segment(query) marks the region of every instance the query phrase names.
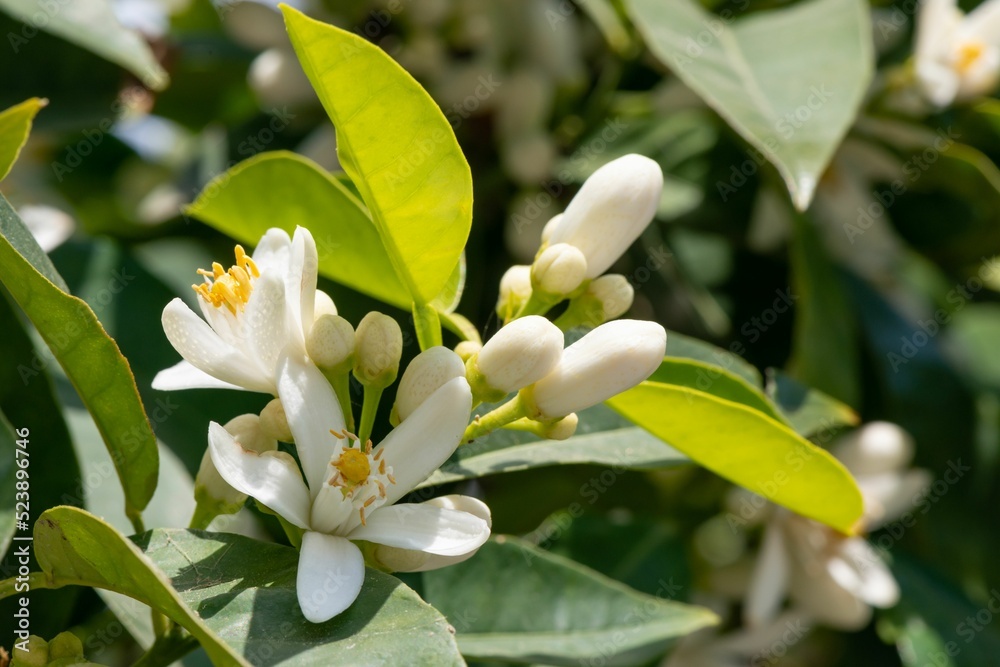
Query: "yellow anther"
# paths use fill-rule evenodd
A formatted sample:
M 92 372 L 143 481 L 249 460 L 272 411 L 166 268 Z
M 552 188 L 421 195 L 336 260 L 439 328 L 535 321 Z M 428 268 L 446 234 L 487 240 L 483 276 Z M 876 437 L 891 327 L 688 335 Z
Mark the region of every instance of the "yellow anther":
M 363 507 L 366 508 L 370 506 L 371 504 L 375 502 L 376 498 L 376 496 L 371 496 L 364 502 Z
M 386 495 L 386 490 L 384 484 L 380 480 L 376 479 L 375 482 L 379 489 L 380 497 L 385 498 L 387 494 Z
M 371 472 L 370 465 L 368 458 L 364 453 L 356 449 L 343 449 L 340 456 L 333 464 L 340 472 L 346 481 L 352 485 L 356 485 L 361 484 L 367 480 Z
M 378 469 L 380 474 L 385 474 L 385 469 L 386 465 L 384 460 L 379 461 L 379 467 Z
M 961 45 L 959 48 L 957 68 L 961 73 L 965 73 L 978 61 L 985 51 L 985 46 L 979 42 L 968 42 Z
M 252 278 L 260 277 L 259 269 L 251 258 L 247 256 L 241 245 L 236 245 L 236 264 L 227 271 L 219 262 L 213 262 L 211 271 L 198 268 L 197 273 L 206 278 L 205 284 L 192 286 L 199 295 L 215 307 L 225 306 L 234 315 L 243 310 L 251 295 L 253 288 Z

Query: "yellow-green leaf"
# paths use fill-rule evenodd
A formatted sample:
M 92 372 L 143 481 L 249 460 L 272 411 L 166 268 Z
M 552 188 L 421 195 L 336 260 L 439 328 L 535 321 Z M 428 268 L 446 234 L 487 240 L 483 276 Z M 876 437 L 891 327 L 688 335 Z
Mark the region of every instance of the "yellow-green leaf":
M 0 112 L 0 182 L 6 177 L 15 162 L 29 135 L 33 119 L 40 109 L 47 105 L 47 100 L 39 98 L 32 98 Z
M 849 534 L 863 511 L 862 499 L 856 484 L 844 466 L 828 453 L 806 441 L 789 428 L 760 412 L 744 405 L 686 387 L 650 382 L 644 383 L 611 399 L 608 404 L 622 415 L 660 438 L 704 467 L 723 477 L 799 514 L 816 520 Z
M 441 293 L 457 265 L 471 227 L 472 193 L 471 172 L 447 119 L 424 89 L 385 52 L 354 34 L 306 17 L 295 9 L 281 5 L 291 41 L 304 70 L 336 127 L 339 161 L 356 186 L 368 208 L 399 277 L 415 302 L 428 303 Z

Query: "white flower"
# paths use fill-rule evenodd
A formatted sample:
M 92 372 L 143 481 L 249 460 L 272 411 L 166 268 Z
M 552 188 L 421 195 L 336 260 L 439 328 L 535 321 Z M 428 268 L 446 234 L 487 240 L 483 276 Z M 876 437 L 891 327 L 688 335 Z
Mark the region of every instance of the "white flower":
M 919 13 L 914 57 L 916 78 L 924 95 L 934 104 L 940 107 L 992 93 L 1000 78 L 1000 0 L 987 0 L 967 15 L 963 15 L 955 0 L 925 0 Z
M 395 413 L 400 422 L 405 420 L 444 384 L 456 378 L 465 377 L 465 365 L 458 354 L 441 346 L 434 346 L 420 353 L 409 363 L 400 380 L 396 394 Z
M 554 370 L 563 353 L 564 336 L 561 330 L 544 317 L 534 315 L 520 318 L 501 328 L 483 347 L 474 363 L 488 387 L 506 393 L 516 391 L 538 381 Z
M 848 630 L 860 629 L 870 620 L 872 607 L 887 608 L 895 604 L 899 596 L 898 586 L 880 556 L 864 538 L 844 536 L 821 524 L 778 507 L 767 523 L 744 608 L 744 617 L 751 627 L 768 622 L 777 614 L 786 595 L 801 612 L 831 627 Z M 865 501 L 863 530 L 872 531 L 903 513 L 928 480 L 924 470 L 904 470 L 912 457 L 912 442 L 902 429 L 892 424 L 876 422 L 859 429 L 842 439 L 834 450 L 855 477 Z
M 542 235 L 550 245 L 565 243 L 576 247 L 584 254 L 587 264 L 586 277 L 592 279 L 604 273 L 640 235 L 653 218 L 660 200 L 663 182 L 662 170 L 655 161 L 640 155 L 630 154 L 603 165 L 588 178 L 568 206 L 565 212 L 548 223 Z
M 618 320 L 601 325 L 564 350 L 557 366 L 549 374 L 521 393 L 522 399 L 529 405 L 528 417 L 546 419 L 562 417 L 597 404 L 634 386 L 646 379 L 659 367 L 665 353 L 666 333 L 662 326 L 654 322 L 631 320 Z
M 287 452 L 257 453 L 245 450 L 226 430 L 214 422 L 209 429 L 209 442 L 212 459 L 224 479 L 305 532 L 302 540 L 297 578 L 298 599 L 304 616 L 312 622 L 324 622 L 345 610 L 359 594 L 365 575 L 364 557 L 353 541 L 363 541 L 391 548 L 375 554 L 383 566 L 417 570 L 433 569 L 469 558 L 490 536 L 489 511 L 476 499 L 452 496 L 420 504 L 394 504 L 438 467 L 454 452 L 465 430 L 471 410 L 471 393 L 465 378 L 455 378 L 443 384 L 377 446 L 360 443 L 344 431 L 344 421 L 337 398 L 320 371 L 302 357 L 285 356 L 280 363 L 277 387 L 294 439 L 302 469 Z
M 532 289 L 531 282 L 531 267 L 526 265 L 514 265 L 509 268 L 502 277 L 499 284 L 499 296 L 496 311 L 501 318 L 505 320 L 514 315 L 525 301 L 531 296 Z
M 312 326 L 315 314 L 336 311 L 328 295 L 316 289 L 318 260 L 315 243 L 309 231 L 299 227 L 291 239 L 281 229 L 270 229 L 262 238 L 252 256 L 247 256 L 240 245 L 236 247 L 236 264 L 227 271 L 217 262 L 210 271 L 201 270 L 204 282 L 193 287 L 198 294 L 203 320 L 178 297 L 171 301 L 163 311 L 162 324 L 168 339 L 185 360 L 157 374 L 152 385 L 154 389 L 222 388 L 241 389 L 276 394 L 275 373 L 277 360 L 288 344 L 298 351 L 305 351 L 305 338 Z

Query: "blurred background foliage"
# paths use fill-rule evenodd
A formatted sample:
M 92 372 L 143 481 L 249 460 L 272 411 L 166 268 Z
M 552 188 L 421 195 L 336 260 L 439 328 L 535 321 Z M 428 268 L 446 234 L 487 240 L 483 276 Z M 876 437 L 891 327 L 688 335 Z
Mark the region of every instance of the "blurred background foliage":
M 891 545 L 890 556 L 903 591 L 902 602 L 856 634 L 821 631 L 793 647 L 780 665 L 920 665 L 943 642 L 1000 587 L 997 466 L 1000 449 L 1000 296 L 1000 192 L 1000 102 L 990 99 L 937 112 L 913 112 L 892 85 L 912 50 L 912 9 L 878 1 L 871 7 L 877 71 L 873 88 L 820 180 L 811 207 L 797 213 L 779 174 L 647 48 L 619 0 L 303 0 L 294 4 L 318 18 L 363 35 L 387 51 L 422 83 L 442 107 L 472 168 L 475 186 L 474 222 L 467 250 L 467 283 L 459 310 L 489 336 L 499 325 L 494 314 L 497 281 L 511 263 L 530 263 L 545 222 L 564 207 L 583 178 L 607 160 L 635 151 L 659 161 L 667 180 L 656 221 L 616 267 L 637 285 L 632 314 L 736 352 L 760 369 L 778 367 L 850 404 L 865 421 L 883 419 L 901 424 L 916 440 L 916 464 L 938 478 L 957 460 L 972 469 Z M 88 301 L 129 360 L 171 468 L 194 475 L 205 447 L 205 424 L 263 408 L 266 398 L 234 392 L 188 391 L 168 395 L 149 389 L 154 374 L 177 360 L 158 323 L 162 307 L 176 295 L 189 299 L 195 270 L 231 253 L 231 241 L 182 212 L 209 180 L 263 150 L 292 150 L 336 171 L 335 133 L 295 59 L 276 8 L 263 1 L 115 0 L 110 5 L 122 24 L 143 34 L 153 64 L 134 59 L 130 68 L 96 54 L 87 38 L 72 41 L 20 21 L 15 0 L 0 1 L 1 66 L 0 109 L 34 96 L 48 98 L 27 148 L 1 189 L 25 218 L 57 219 L 70 236 L 50 254 L 73 293 Z M 664 578 L 678 585 L 678 599 L 698 601 L 695 591 L 714 568 L 735 563 L 754 543 L 712 528 L 728 484 L 698 467 L 620 474 L 591 502 L 586 490 L 602 472 L 597 467 L 563 466 L 487 478 L 474 482 L 494 511 L 494 532 L 521 534 L 642 591 L 661 595 Z M 95 489 L 75 489 L 74 461 L 87 466 L 88 419 L 58 367 L 42 359 L 55 384 L 22 393 L 17 368 L 4 368 L 0 405 L 11 422 L 28 423 L 52 451 L 43 505 L 92 502 Z M 74 624 L 90 637 L 89 659 L 114 665 L 139 654 L 125 631 L 112 621 L 106 595 L 66 588 L 50 596 L 32 631 L 48 637 Z M 1000 655 L 1000 623 L 993 621 L 950 665 L 989 665 Z M 29 331 L 4 297 L 0 302 L 7 359 L 29 359 Z M 409 317 L 341 285 L 322 284 L 351 322 L 374 308 Z M 791 2 L 712 2 L 708 10 L 742 19 Z M 183 526 L 190 492 L 160 488 Z M 267 516 L 241 517 L 247 530 L 281 535 Z M 924 153 L 939 135 L 952 142 L 943 151 Z M 157 66 L 169 76 L 169 85 L 153 90 Z M 582 500 L 587 511 L 574 519 L 564 509 Z M 404 357 L 419 351 L 410 330 Z M 794 303 L 788 313 L 775 312 L 782 298 Z M 68 449 L 67 429 L 74 431 L 75 457 Z

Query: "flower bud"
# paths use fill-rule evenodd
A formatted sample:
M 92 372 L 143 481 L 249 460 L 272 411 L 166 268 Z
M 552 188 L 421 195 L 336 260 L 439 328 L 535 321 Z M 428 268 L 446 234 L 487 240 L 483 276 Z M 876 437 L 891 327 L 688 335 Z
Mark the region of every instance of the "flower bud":
M 647 378 L 659 367 L 665 353 L 666 333 L 662 326 L 654 322 L 631 320 L 618 320 L 601 325 L 564 350 L 560 362 L 552 372 L 533 385 L 523 390 L 520 395 L 528 417 L 543 420 L 558 418 L 591 407 L 636 385 Z
M 500 329 L 483 347 L 482 351 L 469 362 L 481 375 L 481 379 L 487 388 L 502 393 L 499 397 L 527 386 L 548 375 L 558 364 L 563 351 L 564 338 L 561 330 L 542 316 L 528 316 L 514 321 Z
M 268 438 L 283 442 L 292 443 L 294 440 L 288 424 L 286 415 L 280 399 L 276 398 L 268 403 L 260 413 L 259 422 L 262 433 Z
M 13 663 L 19 667 L 44 667 L 48 664 L 49 652 L 48 643 L 41 637 L 34 635 L 30 635 L 26 642 L 15 642 L 12 653 Z M 26 650 L 22 647 L 27 646 Z
M 855 475 L 873 475 L 900 470 L 908 465 L 913 458 L 914 444 L 912 438 L 905 430 L 893 423 L 876 421 L 865 425 L 842 437 L 833 449 L 834 455 Z
M 663 182 L 662 171 L 656 162 L 640 155 L 630 154 L 605 164 L 590 176 L 568 206 L 561 219 L 554 227 L 548 239 L 550 244 L 567 243 L 580 249 L 587 261 L 586 277 L 595 278 L 606 271 L 639 236 L 653 218 L 659 203 Z
M 454 351 L 464 363 L 472 356 L 479 353 L 482 349 L 482 344 L 474 341 L 462 341 L 456 346 Z
M 195 481 L 195 497 L 199 507 L 196 514 L 204 507 L 211 510 L 211 516 L 239 511 L 248 496 L 231 487 L 219 473 L 210 456 L 210 450 L 205 450 Z M 260 453 L 277 450 L 277 440 L 264 433 L 258 415 L 246 414 L 235 417 L 223 426 L 231 434 L 244 450 Z
M 313 324 L 306 339 L 306 349 L 309 356 L 320 369 L 331 372 L 345 372 L 350 369 L 356 345 L 354 329 L 348 321 L 338 315 L 325 314 L 318 317 Z
M 563 243 L 559 243 L 550 246 L 543 250 L 535 260 L 531 267 L 531 283 L 533 291 L 551 295 L 564 296 L 571 294 L 581 285 L 587 272 L 587 262 L 582 252 L 573 246 Z
M 419 354 L 410 362 L 403 374 L 397 390 L 394 412 L 398 422 L 402 422 L 432 394 L 447 382 L 455 378 L 465 376 L 465 365 L 458 355 L 445 347 L 434 346 Z
M 503 319 L 507 319 L 518 311 L 523 303 L 529 299 L 531 294 L 531 267 L 524 265 L 516 265 L 509 268 L 500 280 L 499 289 L 499 297 L 496 309 L 498 316 Z
M 553 440 L 563 440 L 567 439 L 575 434 L 579 421 L 578 417 L 574 412 L 551 424 L 547 425 L 547 429 L 544 436 Z
M 379 312 L 369 312 L 359 324 L 356 333 L 355 357 L 353 371 L 356 379 L 366 386 L 385 388 L 393 383 L 397 376 L 402 350 L 402 333 L 398 323 L 392 318 Z
M 546 245 L 550 242 L 552 235 L 561 223 L 563 216 L 564 215 L 560 213 L 549 220 L 542 229 L 541 238 L 541 242 Z
M 262 105 L 300 105 L 313 102 L 316 98 L 314 90 L 291 49 L 278 47 L 268 49 L 260 53 L 252 62 L 247 75 L 248 83 Z
M 48 658 L 50 662 L 61 659 L 77 659 L 81 663 L 85 663 L 83 645 L 81 641 L 76 635 L 71 632 L 66 631 L 59 634 L 48 642 Z
M 601 304 L 603 320 L 605 322 L 619 317 L 629 310 L 634 300 L 634 288 L 622 274 L 607 274 L 594 279 L 587 287 L 585 294 L 594 298 Z

